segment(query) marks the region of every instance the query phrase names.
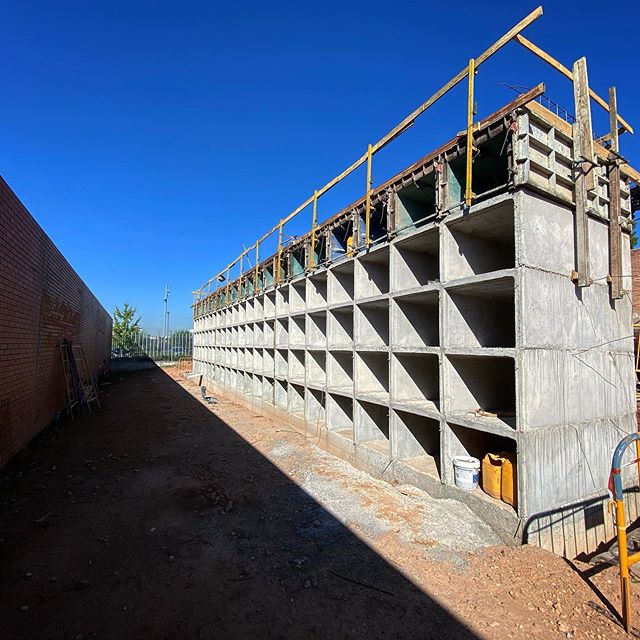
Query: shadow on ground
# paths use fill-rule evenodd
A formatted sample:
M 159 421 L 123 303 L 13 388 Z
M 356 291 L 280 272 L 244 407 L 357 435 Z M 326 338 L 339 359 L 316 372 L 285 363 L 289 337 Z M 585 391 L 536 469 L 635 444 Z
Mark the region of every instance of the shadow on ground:
M 3 638 L 176 638 L 475 638 L 470 630 L 373 551 L 242 438 L 160 369 L 137 373 L 104 387 L 102 413 L 48 429 L 12 462 L 0 475 L 0 616 Z

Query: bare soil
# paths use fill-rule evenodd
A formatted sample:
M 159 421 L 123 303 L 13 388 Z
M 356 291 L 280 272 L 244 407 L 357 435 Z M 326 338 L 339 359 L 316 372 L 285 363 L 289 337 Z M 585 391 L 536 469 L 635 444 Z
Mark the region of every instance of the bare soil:
M 611 567 L 590 577 L 589 567 L 532 547 L 510 548 L 498 544 L 493 533 L 457 502 L 435 500 L 410 487 L 395 487 L 371 478 L 316 448 L 313 440 L 223 399 L 216 405 L 202 404 L 197 386 L 159 369 L 130 375 L 102 388 L 103 409 L 97 414 L 48 428 L 0 474 L 0 638 L 32 639 L 223 638 L 620 638 L 627 637 L 616 618 L 619 602 L 617 570 Z M 640 602 L 634 593 L 634 613 Z

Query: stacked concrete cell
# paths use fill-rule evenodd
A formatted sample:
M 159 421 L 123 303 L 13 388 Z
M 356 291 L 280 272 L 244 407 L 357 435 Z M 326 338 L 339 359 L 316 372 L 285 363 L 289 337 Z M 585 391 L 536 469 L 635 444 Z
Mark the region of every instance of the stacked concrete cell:
M 436 496 L 461 499 L 510 539 L 524 539 L 570 556 L 590 548 L 613 533 L 604 507 L 611 452 L 622 436 L 636 429 L 633 349 L 630 295 L 613 301 L 609 289 L 608 167 L 598 166 L 598 188 L 590 195 L 589 233 L 590 287 L 578 287 L 574 281 L 575 255 L 570 126 L 537 104 L 517 105 L 478 125 L 478 155 L 474 162 L 474 205 L 463 207 L 465 147 L 459 136 L 374 191 L 369 246 L 363 239 L 363 201 L 353 204 L 318 228 L 313 262 L 298 257 L 312 246 L 308 236 L 262 263 L 259 268 L 195 304 L 195 370 L 202 373 L 209 388 L 233 395 L 255 409 L 317 436 L 320 445 L 376 476 L 418 486 Z M 489 453 L 504 453 L 515 462 L 516 505 L 509 505 L 478 490 L 466 492 L 455 485 L 453 459 L 459 455 L 482 458 Z M 629 233 L 622 232 L 624 289 L 631 290 Z M 626 221 L 632 216 L 628 184 L 622 180 L 622 210 Z M 634 493 L 628 507 L 637 514 Z

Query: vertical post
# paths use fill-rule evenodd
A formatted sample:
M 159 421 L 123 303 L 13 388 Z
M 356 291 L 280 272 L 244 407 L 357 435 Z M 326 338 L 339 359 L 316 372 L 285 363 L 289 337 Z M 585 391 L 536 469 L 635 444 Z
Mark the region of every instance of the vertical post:
M 240 273 L 238 289 L 238 301 L 242 299 L 242 294 L 243 272 L 243 254 L 241 254 L 239 258 L 239 271 Z
M 472 173 L 473 151 L 474 150 L 473 139 L 474 94 L 475 61 L 473 58 L 469 60 L 468 69 L 468 94 L 467 117 L 467 132 L 466 147 L 467 151 L 466 160 L 466 173 L 465 196 L 465 203 L 468 208 L 471 205 L 473 197 L 472 184 Z
M 623 499 L 615 499 L 617 540 L 619 552 L 620 578 L 621 586 L 622 614 L 625 630 L 629 632 L 631 625 L 631 597 L 627 542 L 626 529 L 624 514 L 624 504 Z
M 254 282 L 254 294 L 257 295 L 258 291 L 259 269 L 258 267 L 259 263 L 259 242 L 256 242 L 255 249 L 255 259 Z
M 371 206 L 371 188 L 372 180 L 371 182 L 372 156 L 372 145 L 369 143 L 367 151 L 366 189 L 365 208 L 365 246 L 368 248 L 370 244 L 370 228 Z
M 317 222 L 317 200 L 318 198 L 317 193 L 317 189 L 314 192 L 313 204 L 312 221 L 312 226 L 310 244 L 310 249 L 309 268 L 312 269 L 316 266 L 315 259 L 316 232 Z
M 227 268 L 226 272 L 226 276 L 225 297 L 225 305 L 229 305 L 229 284 L 230 272 L 229 268 Z
M 586 287 L 591 285 L 589 260 L 588 209 L 588 191 L 595 186 L 594 166 L 593 139 L 590 108 L 590 101 L 586 59 L 583 57 L 574 63 L 573 68 L 575 111 L 576 121 L 573 125 L 573 136 L 575 221 L 575 235 L 577 282 L 579 287 Z
M 282 247 L 282 243 L 283 225 L 281 220 L 279 224 L 278 239 L 277 259 L 276 272 L 276 285 L 280 284 L 281 272 L 281 263 Z
M 610 294 L 612 299 L 619 299 L 623 297 L 622 286 L 622 239 L 620 223 L 621 213 L 620 168 L 617 156 L 619 149 L 617 111 L 617 100 L 615 87 L 609 87 L 609 96 L 610 128 L 612 157 L 608 172 L 609 186 L 609 241 L 610 263 Z

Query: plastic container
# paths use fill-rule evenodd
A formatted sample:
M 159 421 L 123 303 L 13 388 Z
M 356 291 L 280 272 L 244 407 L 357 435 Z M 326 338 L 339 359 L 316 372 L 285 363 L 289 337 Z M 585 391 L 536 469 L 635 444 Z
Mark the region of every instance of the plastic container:
M 502 467 L 501 482 L 501 499 L 506 503 L 514 507 L 517 505 L 516 480 L 516 454 L 508 452 L 503 452 L 501 455 L 503 456 L 504 460 Z
M 491 453 L 487 453 L 482 460 L 482 488 L 485 493 L 496 499 L 501 499 L 502 469 L 505 459 L 501 454 Z
M 455 483 L 460 488 L 466 490 L 474 490 L 478 487 L 480 468 L 480 462 L 477 458 L 466 456 L 457 456 L 453 458 Z

